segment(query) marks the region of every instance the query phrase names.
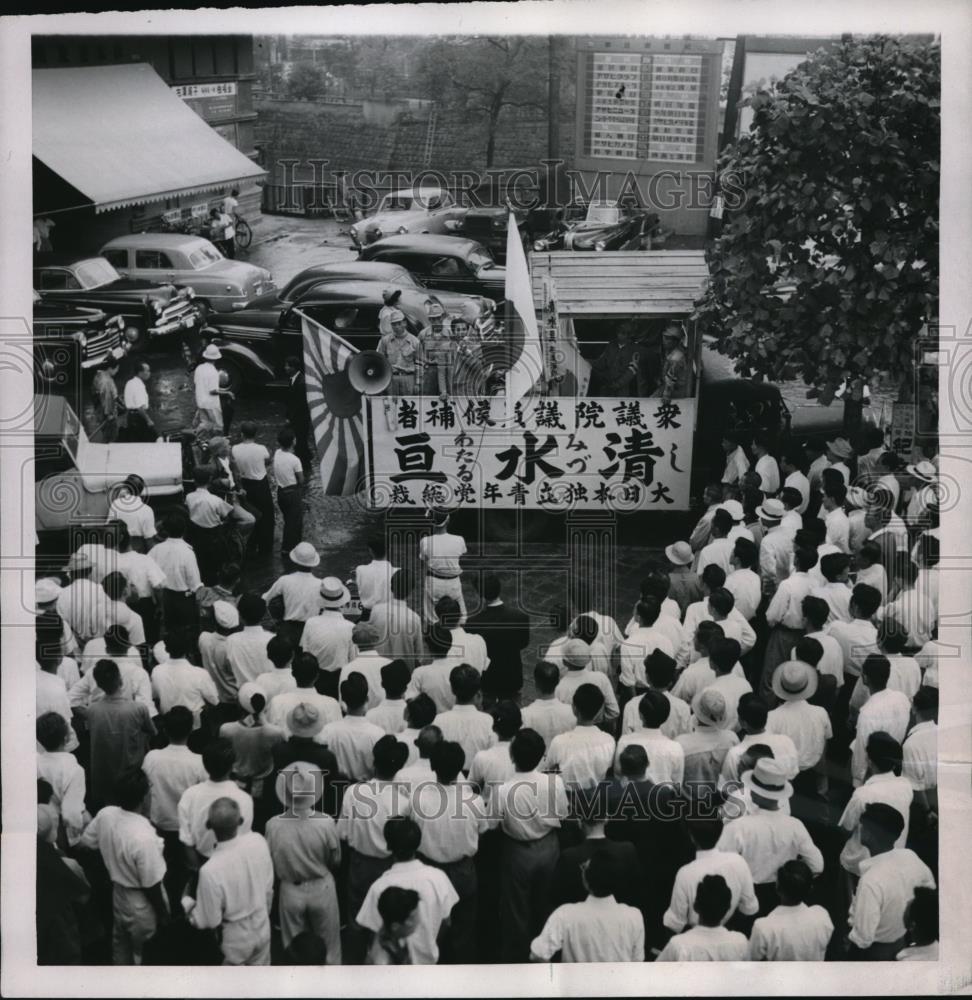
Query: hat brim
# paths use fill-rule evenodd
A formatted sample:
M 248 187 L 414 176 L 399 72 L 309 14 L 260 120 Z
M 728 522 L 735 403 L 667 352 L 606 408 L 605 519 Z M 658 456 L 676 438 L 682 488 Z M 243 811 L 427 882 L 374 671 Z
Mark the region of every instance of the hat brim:
M 729 721 L 728 717 L 724 716 L 721 720 L 717 720 L 704 711 L 700 702 L 701 692 L 693 701 L 691 708 L 696 720 L 710 726 L 720 729 L 728 729 Z
M 208 360 L 220 360 L 222 356 L 221 352 L 217 349 L 212 351 L 207 348 L 202 354 L 203 359 Z
M 321 595 L 323 607 L 333 609 L 341 607 L 350 602 L 350 592 L 345 586 L 340 597 L 330 598 Z
M 768 513 L 762 505 L 756 506 L 756 514 L 761 518 L 767 520 L 782 520 L 784 514 Z
M 666 557 L 672 563 L 676 565 L 687 565 L 691 563 L 693 559 L 691 552 L 687 558 L 683 559 L 678 558 L 674 553 L 674 546 L 670 545 L 664 549 Z
M 810 669 L 807 686 L 799 692 L 790 692 L 783 688 L 781 683 L 782 675 L 782 670 L 786 662 L 792 661 L 783 661 L 774 672 L 771 683 L 772 690 L 777 697 L 784 701 L 790 701 L 807 700 L 813 696 L 817 689 L 819 681 L 819 676 L 816 670 Z
M 906 473 L 917 479 L 929 484 L 935 483 L 936 475 L 927 476 L 924 474 L 914 465 L 908 464 L 905 468 Z
M 279 802 L 286 808 L 290 806 L 295 799 L 299 798 L 305 801 L 313 796 L 313 804 L 317 805 L 323 796 L 324 789 L 322 781 L 315 781 L 314 792 L 302 792 L 292 795 L 287 795 L 287 780 L 286 775 L 293 772 L 285 768 L 278 773 L 274 787 L 275 794 Z
M 315 551 L 312 562 L 295 557 L 296 547 L 288 553 L 291 562 L 296 565 L 303 566 L 307 568 L 314 568 L 320 565 L 320 555 Z
M 755 794 L 767 799 L 779 801 L 784 801 L 792 797 L 793 791 L 792 785 L 789 781 L 785 781 L 783 787 L 777 790 L 769 790 L 754 784 L 753 779 L 753 770 L 742 773 L 741 780 L 744 786 L 751 794 Z

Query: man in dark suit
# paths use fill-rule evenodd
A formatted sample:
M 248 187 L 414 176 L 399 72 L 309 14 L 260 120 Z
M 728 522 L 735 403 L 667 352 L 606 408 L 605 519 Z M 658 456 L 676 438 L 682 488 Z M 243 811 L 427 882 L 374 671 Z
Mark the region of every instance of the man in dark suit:
M 311 429 L 311 419 L 306 394 L 305 378 L 298 359 L 294 357 L 288 357 L 283 364 L 288 382 L 287 397 L 287 421 L 295 431 L 295 453 L 306 469 L 311 463 L 312 453 L 309 444 L 309 437 Z
M 498 578 L 491 574 L 484 578 L 482 594 L 485 604 L 481 611 L 468 619 L 464 629 L 471 633 L 481 635 L 485 641 L 490 662 L 483 679 L 483 690 L 490 700 L 518 699 L 523 683 L 523 671 L 521 652 L 529 643 L 529 618 L 522 612 L 505 604 L 501 596 L 501 586 Z

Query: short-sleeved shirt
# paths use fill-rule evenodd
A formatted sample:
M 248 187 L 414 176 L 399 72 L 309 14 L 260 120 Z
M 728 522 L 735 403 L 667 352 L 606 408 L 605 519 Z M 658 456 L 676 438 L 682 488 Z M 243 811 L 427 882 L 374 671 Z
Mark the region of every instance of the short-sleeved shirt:
M 319 741 L 330 749 L 336 757 L 340 771 L 354 781 L 363 781 L 371 778 L 374 772 L 373 752 L 375 743 L 385 735 L 383 730 L 359 716 L 348 716 L 343 719 L 328 724 L 321 731 Z
M 126 408 L 130 410 L 141 409 L 147 409 L 149 406 L 149 400 L 145 384 L 140 377 L 134 376 L 126 382 L 124 390 L 123 400 Z
M 217 799 L 225 797 L 233 799 L 239 806 L 242 822 L 240 834 L 247 832 L 251 829 L 253 817 L 253 801 L 251 796 L 231 780 L 215 781 L 208 779 L 188 788 L 180 798 L 177 809 L 179 821 L 179 839 L 184 844 L 195 848 L 198 853 L 206 857 L 212 855 L 216 842 L 215 835 L 207 826 L 209 808 Z
M 320 590 L 321 580 L 308 571 L 297 571 L 277 578 L 262 598 L 267 602 L 278 596 L 283 599 L 284 619 L 291 621 L 299 621 L 306 622 L 321 612 L 322 600 Z
M 214 528 L 219 526 L 232 511 L 232 507 L 224 500 L 211 493 L 206 489 L 197 488 L 186 496 L 186 505 L 189 511 L 190 519 L 193 523 L 202 528 Z
M 423 537 L 419 543 L 419 555 L 424 561 L 428 569 L 444 576 L 459 576 L 461 572 L 460 557 L 466 554 L 467 550 L 465 539 L 461 536 L 448 533 L 444 533 Z
M 380 339 L 378 350 L 398 372 L 411 374 L 416 371 L 416 360 L 421 351 L 420 342 L 416 336 L 406 331 L 402 337 L 397 337 L 393 334 L 386 334 Z
M 233 446 L 231 450 L 232 457 L 241 478 L 260 481 L 266 479 L 266 464 L 270 459 L 270 453 L 265 446 L 254 441 L 245 441 Z
M 81 847 L 99 850 L 113 884 L 129 888 L 150 888 L 159 884 L 165 875 L 166 868 L 163 856 L 163 841 L 156 833 L 148 819 L 139 814 L 110 805 L 101 809 L 86 829 L 81 839 Z
M 178 805 L 183 793 L 189 788 L 208 778 L 200 755 L 191 751 L 187 746 L 171 744 L 161 749 L 151 750 L 146 754 L 142 767 L 149 781 L 151 791 L 150 808 L 150 820 L 160 831 L 179 831 Z
M 203 362 L 194 369 L 194 382 L 196 405 L 199 409 L 215 410 L 220 408 L 220 397 L 212 394 L 219 389 L 219 373 L 215 366 L 208 362 Z
M 273 474 L 278 487 L 285 488 L 297 485 L 299 473 L 302 473 L 303 467 L 301 461 L 294 453 L 279 449 L 274 453 L 273 462 Z
M 165 575 L 165 588 L 177 592 L 194 592 L 202 586 L 197 560 L 194 551 L 184 539 L 170 538 L 154 546 L 150 551 L 150 555 Z
M 139 498 L 129 495 L 112 502 L 110 509 L 109 516 L 120 520 L 126 524 L 131 537 L 151 538 L 157 534 L 154 511 Z
M 547 920 L 541 933 L 531 944 L 531 952 L 538 958 L 549 961 L 559 950 L 562 962 L 644 962 L 644 924 L 640 911 L 632 906 L 618 903 L 612 895 L 605 897 L 590 896 L 582 903 L 567 903 L 557 908 Z
M 800 903 L 792 906 L 778 905 L 770 914 L 755 921 L 750 935 L 750 958 L 754 961 L 823 961 L 834 929 L 830 916 L 822 906 Z
M 558 769 L 566 787 L 570 789 L 591 789 L 605 779 L 614 759 L 616 745 L 614 738 L 595 726 L 579 725 L 573 729 L 554 738 L 547 749 L 546 767 L 551 770 Z
M 155 561 L 151 556 L 133 551 L 116 554 L 118 570 L 124 574 L 130 585 L 140 599 L 152 597 L 154 588 L 163 587 L 166 582 L 166 577 Z
M 292 816 L 275 816 L 268 821 L 266 827 L 266 838 L 270 851 L 275 873 L 282 882 L 299 883 L 321 878 L 337 867 L 340 857 L 340 847 L 335 820 L 317 811 L 299 819 Z

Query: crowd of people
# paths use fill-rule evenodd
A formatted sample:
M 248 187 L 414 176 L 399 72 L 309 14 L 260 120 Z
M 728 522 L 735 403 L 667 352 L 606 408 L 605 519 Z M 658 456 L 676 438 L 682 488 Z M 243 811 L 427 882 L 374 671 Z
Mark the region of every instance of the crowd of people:
M 385 532 L 370 538 L 371 561 L 355 568 L 353 586 L 329 572 L 280 497 L 287 571 L 260 594 L 214 541 L 217 525 L 235 517 L 247 551 L 268 552 L 276 540 L 267 469 L 299 498 L 303 473 L 288 430 L 274 459 L 244 424 L 239 445 L 219 440 L 186 505 L 157 522 L 134 478 L 114 503 L 108 529 L 73 552 L 63 575 L 36 582 L 37 936 L 41 964 L 429 964 L 444 962 L 928 959 L 937 956 L 937 723 L 939 670 L 950 661 L 938 638 L 938 493 L 936 461 L 903 462 L 885 447 L 882 434 L 778 451 L 769 436 L 727 437 L 723 480 L 706 488 L 704 510 L 688 538 L 658 539 L 632 610 L 608 606 L 596 595 L 614 592 L 612 581 L 563 581 L 573 603 L 562 636 L 538 650 L 528 616 L 505 599 L 501 577 L 487 574 L 463 588 L 464 537 L 450 530 L 449 511 L 435 510 L 416 552 L 392 552 Z M 209 488 L 223 474 L 237 475 L 260 518 L 245 519 Z

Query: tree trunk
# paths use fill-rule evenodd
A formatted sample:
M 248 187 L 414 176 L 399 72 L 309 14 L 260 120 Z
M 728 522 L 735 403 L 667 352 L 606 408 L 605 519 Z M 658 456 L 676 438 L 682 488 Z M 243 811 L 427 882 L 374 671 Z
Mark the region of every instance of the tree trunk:
M 490 105 L 488 113 L 488 133 L 485 158 L 485 164 L 486 168 L 492 167 L 494 162 L 496 138 L 499 117 L 503 106 L 502 94 L 498 94 L 493 99 Z

